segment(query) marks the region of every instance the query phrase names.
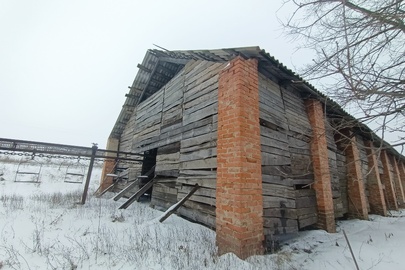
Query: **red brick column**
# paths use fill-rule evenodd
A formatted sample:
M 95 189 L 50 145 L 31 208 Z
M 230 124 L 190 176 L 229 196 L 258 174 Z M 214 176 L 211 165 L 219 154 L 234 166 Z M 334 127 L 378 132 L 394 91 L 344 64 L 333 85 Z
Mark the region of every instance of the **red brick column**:
M 381 159 L 383 166 L 383 170 L 382 181 L 385 187 L 385 194 L 387 198 L 388 206 L 389 209 L 398 210 L 398 206 L 394 187 L 392 174 L 390 170 L 390 163 L 387 154 L 385 150 L 381 150 Z
M 377 158 L 375 151 L 374 144 L 370 141 L 365 141 L 364 143 L 366 147 L 366 151 L 368 159 L 368 168 L 367 185 L 369 193 L 368 201 L 369 199 L 370 209 L 371 213 L 380 215 L 385 216 L 387 215 L 387 209 L 384 196 L 384 193 L 381 181 L 380 176 Z
M 400 176 L 403 188 L 405 188 L 405 166 L 403 162 L 399 161 L 398 162 L 398 169 L 399 167 Z
M 311 99 L 305 101 L 306 108 L 308 116 L 312 129 L 311 151 L 314 173 L 315 182 L 313 188 L 315 189 L 317 202 L 318 220 L 317 226 L 322 229 L 326 230 L 328 232 L 336 232 L 334 209 L 331 186 L 331 179 L 328 160 L 328 154 L 325 130 L 325 121 L 321 102 L 317 100 Z
M 405 197 L 400 173 L 397 162 L 394 156 L 392 156 L 391 159 L 392 162 L 391 163 L 393 167 L 394 171 L 394 176 L 395 186 L 397 197 L 397 201 L 399 206 L 401 207 L 404 205 L 405 201 Z
M 105 159 L 103 166 L 101 178 L 100 182 L 100 186 L 98 190 L 98 192 L 102 192 L 103 191 L 109 186 L 112 184 L 113 179 L 112 177 L 108 177 L 105 175 L 112 173 L 114 173 L 115 161 L 114 159 Z M 107 142 L 107 145 L 106 150 L 118 151 L 119 145 L 119 140 L 114 138 L 110 137 Z M 111 157 L 115 157 L 118 155 L 110 153 L 106 153 L 106 155 Z
M 217 158 L 216 212 L 216 239 L 220 255 L 231 251 L 244 260 L 250 255 L 263 254 L 263 206 L 262 191 L 261 158 L 258 91 L 258 64 L 256 59 L 245 60 L 238 56 L 220 73 L 218 95 L 218 125 Z
M 359 151 L 356 143 L 356 139 L 352 132 L 348 128 L 341 131 L 342 138 L 345 143 L 343 143 L 346 158 L 347 172 L 347 181 L 348 203 L 348 211 L 349 217 L 363 219 L 368 219 L 368 210 L 366 197 L 365 193 L 365 189 L 361 167 L 361 163 Z

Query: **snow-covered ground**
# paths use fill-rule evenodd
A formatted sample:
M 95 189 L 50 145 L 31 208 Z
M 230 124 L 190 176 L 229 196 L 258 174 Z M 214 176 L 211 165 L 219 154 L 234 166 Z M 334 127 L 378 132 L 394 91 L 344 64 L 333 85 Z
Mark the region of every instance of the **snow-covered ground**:
M 19 174 L 15 183 L 18 162 L 6 163 L 0 158 L 0 218 L 0 269 L 194 269 L 356 269 L 342 230 L 346 232 L 360 269 L 405 269 L 405 215 L 405 211 L 391 212 L 392 217 L 383 217 L 371 215 L 369 221 L 350 220 L 338 222 L 338 233 L 332 234 L 319 230 L 301 232 L 276 254 L 261 256 L 254 256 L 244 261 L 231 254 L 216 256 L 215 232 L 200 225 L 191 223 L 174 215 L 170 216 L 165 222 L 159 223 L 158 219 L 164 213 L 150 208 L 146 202 L 135 203 L 125 210 L 117 210 L 123 200 L 116 202 L 109 199 L 113 194 L 107 194 L 99 199 L 91 196 L 97 187 L 100 176 L 100 168 L 94 169 L 88 199 L 85 205 L 78 205 L 83 188 L 83 184 L 65 182 L 67 172 L 79 171 L 86 167 L 85 162 L 78 163 L 62 161 L 51 164 L 47 161 L 36 158 L 36 166 L 20 166 L 20 171 L 35 171 L 42 161 L 40 183 L 22 182 Z

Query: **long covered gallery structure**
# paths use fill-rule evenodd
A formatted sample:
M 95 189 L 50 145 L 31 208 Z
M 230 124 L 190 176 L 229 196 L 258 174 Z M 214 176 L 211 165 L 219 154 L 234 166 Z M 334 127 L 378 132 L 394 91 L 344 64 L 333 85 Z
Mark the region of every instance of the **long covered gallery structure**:
M 133 152 L 145 155 L 141 165 L 106 162 L 103 171 L 101 190 L 111 185 L 112 178 L 105 175 L 113 173 L 125 176 L 119 190 L 142 174 L 154 180 L 151 190 L 151 206 L 161 210 L 167 209 L 185 196 L 197 183 L 200 187 L 176 213 L 181 216 L 216 230 L 219 253 L 233 252 L 241 258 L 261 253 L 276 241 L 287 238 L 298 231 L 312 225 L 330 232 L 335 232 L 335 220 L 339 218 L 352 218 L 367 219 L 369 213 L 387 215 L 387 209 L 397 209 L 404 204 L 405 158 L 377 136 L 366 126 L 356 120 L 335 103 L 259 47 L 246 47 L 229 49 L 184 51 L 148 50 L 130 89 L 107 143 L 107 150 Z

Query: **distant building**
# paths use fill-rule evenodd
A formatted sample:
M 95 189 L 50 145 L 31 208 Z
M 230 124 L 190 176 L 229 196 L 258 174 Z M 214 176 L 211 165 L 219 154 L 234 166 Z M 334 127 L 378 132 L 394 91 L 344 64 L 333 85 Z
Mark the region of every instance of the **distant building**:
M 145 154 L 143 164 L 138 166 L 126 163 L 105 163 L 104 174 L 110 173 L 125 172 L 130 180 L 153 169 L 157 179 L 151 195 L 151 206 L 164 211 L 186 195 L 197 182 L 201 187 L 177 212 L 180 216 L 216 229 L 219 253 L 232 252 L 242 258 L 261 253 L 273 243 L 309 226 L 315 226 L 330 232 L 335 232 L 335 219 L 345 217 L 367 219 L 370 212 L 386 216 L 387 209 L 397 209 L 404 204 L 405 158 L 375 135 L 372 131 L 349 115 L 340 107 L 259 47 L 248 47 L 213 50 L 176 51 L 148 50 L 128 94 L 119 116 L 108 140 L 108 149 Z M 103 176 L 102 190 L 111 184 L 111 179 Z

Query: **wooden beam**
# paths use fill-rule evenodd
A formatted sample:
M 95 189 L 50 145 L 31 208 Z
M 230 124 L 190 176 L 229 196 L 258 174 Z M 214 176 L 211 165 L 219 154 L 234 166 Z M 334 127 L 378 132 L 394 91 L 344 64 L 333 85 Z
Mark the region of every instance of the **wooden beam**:
M 101 197 L 101 196 L 110 191 L 114 189 L 117 184 L 117 182 L 114 182 L 114 183 L 107 187 L 104 191 L 99 194 L 96 195 L 97 198 Z
M 148 68 L 141 64 L 138 64 L 137 67 L 142 70 L 148 73 L 151 73 L 152 71 L 152 70 Z
M 188 62 L 192 60 L 192 59 L 179 58 L 163 57 L 159 57 L 159 60 L 164 62 L 168 62 L 170 63 L 184 65 Z
M 139 98 L 140 95 L 126 94 L 125 93 L 125 97 L 132 98 Z
M 122 197 L 130 190 L 139 184 L 139 179 L 138 179 L 134 181 L 129 185 L 122 190 L 115 196 L 113 198 L 114 201 L 116 201 L 120 199 Z
M 159 220 L 160 224 L 161 223 L 167 219 L 167 218 L 175 212 L 197 191 L 200 187 L 198 184 L 195 184 L 194 188 L 184 197 L 178 202 L 168 209 L 165 213 Z
M 153 184 L 157 181 L 156 178 L 153 178 L 134 194 L 123 204 L 118 208 L 121 209 L 125 209 L 134 202 L 139 200 L 139 199 L 149 188 L 153 186 Z

